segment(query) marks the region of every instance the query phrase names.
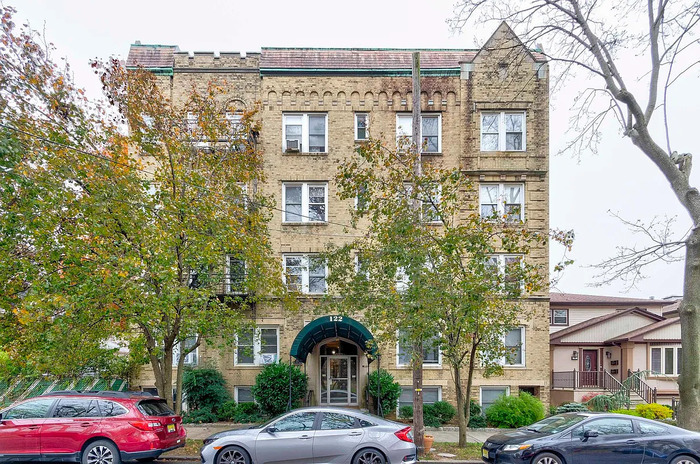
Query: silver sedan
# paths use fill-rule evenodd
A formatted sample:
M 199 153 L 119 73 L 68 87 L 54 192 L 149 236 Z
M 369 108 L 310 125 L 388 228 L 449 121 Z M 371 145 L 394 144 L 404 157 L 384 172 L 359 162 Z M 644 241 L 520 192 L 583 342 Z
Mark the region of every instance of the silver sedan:
M 294 410 L 255 428 L 228 431 L 217 433 L 205 439 L 201 451 L 202 463 L 207 464 L 405 464 L 416 464 L 416 448 L 412 439 L 411 427 L 362 413 L 356 410 L 326 407 L 312 407 Z

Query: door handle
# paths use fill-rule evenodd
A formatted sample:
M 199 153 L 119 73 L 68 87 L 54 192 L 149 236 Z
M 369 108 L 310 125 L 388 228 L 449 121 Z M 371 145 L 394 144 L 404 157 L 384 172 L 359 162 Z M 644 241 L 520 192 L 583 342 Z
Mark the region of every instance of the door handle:
M 361 436 L 362 434 L 362 432 L 351 432 L 347 435 L 352 436 Z
M 30 430 L 37 430 L 41 427 L 39 426 L 31 426 L 27 428 Z
M 304 440 L 311 439 L 312 437 L 307 435 L 303 435 L 297 438 Z
M 630 445 L 634 445 L 639 443 L 635 440 L 628 440 L 627 439 L 626 444 Z
M 92 425 L 92 423 L 90 422 L 84 422 L 80 424 L 82 428 L 83 427 L 88 427 Z

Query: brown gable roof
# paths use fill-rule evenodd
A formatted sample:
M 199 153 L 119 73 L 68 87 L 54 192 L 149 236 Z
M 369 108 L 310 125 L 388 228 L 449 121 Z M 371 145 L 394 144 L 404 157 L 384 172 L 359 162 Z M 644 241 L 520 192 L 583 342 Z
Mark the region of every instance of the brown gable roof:
M 328 49 L 306 48 L 262 48 L 260 67 L 268 69 L 327 69 L 331 70 L 350 69 L 377 69 L 381 70 L 406 69 L 412 69 L 412 50 L 388 49 Z M 470 62 L 476 54 L 477 50 L 419 50 L 421 54 L 421 69 L 439 69 L 460 68 L 460 62 Z
M 607 314 L 579 323 L 562 330 L 555 332 L 550 335 L 550 344 L 556 344 L 562 341 L 560 340 L 570 334 L 621 316 L 626 315 L 633 312 L 640 315 L 647 317 L 653 321 L 662 321 L 664 318 L 641 308 L 636 307 L 631 309 L 622 310 Z
M 586 294 L 562 293 L 550 292 L 550 304 L 563 305 L 581 305 L 618 306 L 616 307 L 629 306 L 662 307 L 676 303 L 671 300 L 657 300 L 607 296 L 590 295 Z
M 126 67 L 142 67 L 147 69 L 162 68 L 172 68 L 174 64 L 174 53 L 180 49 L 176 46 L 164 45 L 149 45 L 133 44 L 130 48 L 126 63 Z
M 618 336 L 608 341 L 612 342 L 631 341 L 643 341 L 643 335 L 650 332 L 669 325 L 680 323 L 680 319 L 677 317 L 666 319 L 640 328 Z

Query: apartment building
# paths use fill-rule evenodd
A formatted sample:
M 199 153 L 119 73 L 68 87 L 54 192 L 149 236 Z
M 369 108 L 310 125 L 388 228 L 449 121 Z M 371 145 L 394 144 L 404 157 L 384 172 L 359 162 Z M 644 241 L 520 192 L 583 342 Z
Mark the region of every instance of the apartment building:
M 211 79 L 223 85 L 231 115 L 259 104 L 261 124 L 258 148 L 263 151 L 266 183 L 257 187 L 274 198 L 278 206 L 270 224 L 271 239 L 290 284 L 302 292 L 302 312 L 288 315 L 273 304 L 259 305 L 253 313 L 257 327 L 252 333 L 238 334 L 238 346 L 226 351 L 202 346 L 187 358 L 189 364 L 208 362 L 222 371 L 238 401 L 251 401 L 250 387 L 264 364 L 278 360 L 298 362 L 309 375 L 308 403 L 365 407 L 366 375 L 378 366 L 367 353 L 371 332 L 362 322 L 362 307 L 352 318 L 331 314 L 319 315 L 317 309 L 326 289 L 326 270 L 314 257 L 330 243 L 340 244 L 348 240 L 344 225 L 349 223 L 353 200 L 339 200 L 333 180 L 338 164 L 353 156 L 356 145 L 371 136 L 390 142 L 403 135 L 410 135 L 412 103 L 411 50 L 378 49 L 262 48 L 261 53 L 186 53 L 173 46 L 136 44 L 131 47 L 126 66 L 141 66 L 157 74 L 176 106 L 194 88 L 204 89 Z M 506 209 L 515 212 L 528 228 L 548 232 L 548 172 L 549 130 L 548 67 L 543 55 L 526 49 L 504 22 L 480 49 L 421 50 L 421 97 L 423 160 L 451 168 L 457 167 L 473 182 L 474 190 L 470 195 L 485 216 Z M 548 292 L 529 294 L 524 303 L 531 316 L 505 338 L 516 354 L 502 376 L 485 378 L 477 374 L 472 396 L 486 406 L 500 395 L 528 391 L 548 403 L 550 391 L 549 320 Z M 439 349 L 427 351 L 424 360 L 424 402 L 443 400 L 455 402 L 450 369 L 443 365 Z M 405 389 L 400 402 L 411 403 L 411 371 L 405 360 L 406 346 L 380 346 L 381 367 L 389 370 Z M 534 249 L 527 259 L 548 269 L 548 250 L 546 246 Z M 153 387 L 152 374 L 145 367 L 135 386 Z

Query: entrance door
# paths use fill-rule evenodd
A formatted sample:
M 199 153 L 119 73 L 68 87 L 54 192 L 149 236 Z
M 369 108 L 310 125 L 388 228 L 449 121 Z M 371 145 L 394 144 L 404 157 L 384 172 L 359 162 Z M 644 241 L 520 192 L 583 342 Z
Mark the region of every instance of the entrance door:
M 595 387 L 599 385 L 598 379 L 599 375 L 598 362 L 598 350 L 582 350 L 582 359 L 580 383 L 580 387 Z
M 321 394 L 320 403 L 326 405 L 356 405 L 358 400 L 357 395 L 357 356 L 351 356 L 336 355 L 332 356 L 321 356 L 321 386 L 320 390 Z

